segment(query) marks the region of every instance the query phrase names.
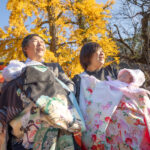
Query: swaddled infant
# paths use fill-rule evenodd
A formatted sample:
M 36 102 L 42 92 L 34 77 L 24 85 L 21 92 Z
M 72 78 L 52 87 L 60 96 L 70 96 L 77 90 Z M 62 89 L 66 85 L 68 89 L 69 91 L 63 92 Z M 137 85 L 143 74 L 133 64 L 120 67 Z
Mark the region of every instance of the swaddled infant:
M 58 93 L 56 97 L 52 97 L 41 95 L 41 96 L 36 102 L 36 104 L 33 104 L 32 100 L 31 102 L 27 108 L 28 109 L 32 106 L 40 108 L 44 113 L 42 113 L 43 118 L 47 117 L 46 118 L 46 120 L 48 120 L 51 125 L 57 128 L 60 128 L 68 130 L 71 132 L 74 132 L 74 130 L 80 130 L 80 125 L 79 125 L 74 117 L 74 112 L 75 114 L 73 107 L 74 108 L 70 102 L 68 97 L 65 95 L 59 94 Z M 32 61 L 31 63 L 23 63 L 17 60 L 12 60 L 14 61 L 10 61 L 9 65 L 4 69 L 2 73 L 5 80 L 6 81 L 8 82 L 15 79 L 21 75 L 27 67 L 32 66 L 35 70 L 39 71 L 43 68 L 44 70 L 42 71 L 44 71 L 48 68 L 39 62 Z M 54 80 L 54 82 L 58 82 L 56 81 Z M 59 86 L 62 88 L 64 87 Z M 52 72 L 51 74 L 53 75 Z M 41 66 L 43 67 L 40 67 Z M 33 75 L 34 77 L 34 74 Z
M 118 76 L 118 80 L 116 80 L 112 81 L 108 76 L 109 81 L 106 81 L 109 85 L 116 88 L 117 89 L 121 90 L 125 95 L 130 97 L 131 98 L 138 96 L 140 94 L 144 95 L 146 94 L 150 94 L 150 92 L 142 88 L 140 88 L 143 84 L 145 81 L 145 76 L 143 72 L 141 70 L 137 69 L 123 69 L 119 71 Z
M 116 137 L 119 135 L 119 139 L 124 140 L 123 142 L 126 142 L 125 136 L 128 135 L 124 131 L 130 130 L 129 133 L 129 137 L 132 135 L 131 130 L 134 125 L 135 129 L 136 127 L 135 122 L 135 118 L 141 118 L 142 121 L 145 120 L 147 125 L 147 128 L 150 134 L 150 127 L 149 110 L 146 106 L 150 106 L 149 99 L 146 95 L 150 92 L 146 90 L 139 87 L 143 85 L 145 78 L 144 74 L 141 70 L 135 69 L 137 70 L 131 69 L 123 69 L 119 71 L 118 80 L 111 80 L 110 76 L 107 81 L 101 81 L 97 79 L 93 76 L 86 74 L 85 72 L 80 75 L 81 81 L 80 89 L 81 87 L 79 103 L 80 101 L 80 107 L 82 111 L 86 123 L 87 131 L 83 132 L 82 140 L 84 144 L 87 149 L 94 149 L 102 141 L 106 141 L 108 138 L 112 139 L 106 142 L 106 147 L 109 146 L 108 150 L 112 147 L 116 141 Z M 126 122 L 130 120 L 129 128 L 126 128 L 125 123 L 121 124 L 120 121 Z M 139 132 L 143 133 L 141 126 L 137 126 Z M 123 130 L 121 135 L 120 133 L 121 127 L 119 128 L 120 124 Z M 108 129 L 110 132 L 109 138 L 107 135 Z M 112 118 L 115 116 L 116 117 L 112 122 Z M 135 144 L 140 146 L 140 142 Z M 132 117 L 132 112 L 136 112 L 134 114 Z M 126 115 L 122 114 L 126 111 Z M 145 128 L 145 123 L 143 123 Z M 117 136 L 115 134 L 118 132 Z M 110 141 L 114 143 L 109 143 Z M 121 141 L 119 140 L 118 144 Z M 142 118 L 141 116 L 142 113 Z M 115 128 L 114 126 L 115 123 Z

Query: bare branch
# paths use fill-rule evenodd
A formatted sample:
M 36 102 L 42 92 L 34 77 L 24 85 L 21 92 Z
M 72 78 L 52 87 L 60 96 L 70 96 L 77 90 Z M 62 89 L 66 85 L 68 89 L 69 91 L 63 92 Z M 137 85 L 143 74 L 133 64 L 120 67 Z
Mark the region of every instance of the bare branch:
M 120 39 L 115 39 L 120 42 L 130 50 L 131 54 L 135 55 L 134 54 L 134 52 L 127 43 L 126 44 L 122 37 L 120 33 L 119 29 L 117 25 L 114 25 L 116 28 Z

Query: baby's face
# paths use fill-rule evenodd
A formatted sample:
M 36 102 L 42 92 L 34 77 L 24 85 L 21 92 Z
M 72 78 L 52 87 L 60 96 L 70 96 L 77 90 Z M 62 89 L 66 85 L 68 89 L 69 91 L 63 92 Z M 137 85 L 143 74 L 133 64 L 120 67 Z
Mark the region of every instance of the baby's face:
M 118 75 L 118 80 L 121 80 L 119 81 L 124 82 L 130 84 L 132 81 L 133 83 L 133 78 L 130 73 L 126 71 L 127 72 L 122 73 L 119 77 Z

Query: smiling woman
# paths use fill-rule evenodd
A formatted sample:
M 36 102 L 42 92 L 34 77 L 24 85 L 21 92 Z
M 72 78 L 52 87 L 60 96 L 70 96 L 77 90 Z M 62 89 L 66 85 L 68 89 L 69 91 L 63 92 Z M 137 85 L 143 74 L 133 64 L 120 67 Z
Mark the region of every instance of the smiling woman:
M 103 65 L 105 61 L 105 57 L 103 51 L 98 43 L 92 42 L 84 45 L 81 50 L 80 59 L 81 64 L 85 71 L 82 73 L 74 77 L 73 81 L 75 82 L 77 91 L 76 94 L 81 111 L 85 120 L 87 130 L 82 133 L 82 149 L 87 150 L 106 150 L 113 149 L 117 150 L 128 149 L 132 149 L 145 150 L 150 149 L 150 136 L 149 138 L 150 125 L 149 110 L 150 102 L 148 96 L 149 92 L 144 89 L 138 87 L 144 83 L 145 79 L 144 75 L 142 71 L 138 70 L 123 69 L 119 71 L 118 76 L 118 80 L 111 80 L 111 77 L 116 79 L 117 75 L 117 71 L 110 66 L 103 68 Z M 108 77 L 109 81 L 105 81 Z
M 105 62 L 105 55 L 102 48 L 101 47 L 98 43 L 94 42 L 92 42 L 85 44 L 82 48 L 80 54 L 80 62 L 85 71 L 88 75 L 92 75 L 96 77 L 97 79 L 102 80 L 107 80 L 107 76 L 109 76 L 115 79 L 117 78 L 117 69 L 116 69 L 112 66 L 103 67 L 103 66 Z M 80 81 L 81 83 L 80 75 L 75 75 L 77 76 L 74 76 L 73 80 L 76 85 L 76 94 L 77 100 L 79 100 L 80 92 Z
M 71 122 L 65 121 L 65 128 L 61 128 L 54 124 L 53 116 L 50 118 L 45 117 L 44 120 L 41 120 L 41 112 L 43 108 L 44 107 L 40 105 L 41 99 L 36 103 L 30 95 L 35 95 L 36 102 L 41 96 L 43 101 L 43 95 L 46 102 L 44 113 L 47 115 L 48 109 L 52 111 L 53 109 L 50 108 L 51 102 L 60 102 L 64 102 L 63 99 L 70 100 L 68 96 L 69 91 L 66 91 L 60 83 L 63 82 L 70 91 L 74 92 L 74 84 L 66 75 L 58 63 L 45 63 L 43 59 L 44 54 L 46 49 L 44 40 L 40 36 L 36 34 L 30 34 L 25 37 L 22 42 L 22 48 L 23 52 L 27 58 L 26 62 L 21 62 L 17 60 L 12 60 L 8 65 L 3 71 L 3 75 L 6 82 L 7 81 L 1 93 L 0 100 L 0 115 L 4 115 L 2 108 L 9 108 L 10 112 L 4 114 L 7 116 L 7 117 L 0 116 L 0 129 L 2 129 L 6 125 L 10 125 L 13 130 L 12 132 L 6 129 L 7 134 L 9 132 L 8 148 L 6 149 L 21 150 L 30 149 L 34 150 L 37 149 L 37 144 L 40 142 L 39 146 L 41 150 L 45 149 L 57 149 L 54 147 L 61 147 L 60 150 L 67 149 L 71 146 L 73 150 L 75 144 L 79 146 L 77 142 L 73 140 L 73 136 L 72 131 L 77 133 L 77 130 L 72 130 L 75 122 L 74 115 L 71 115 L 72 119 Z M 44 92 L 47 92 L 53 95 L 56 93 L 55 89 L 64 94 L 58 94 L 58 99 L 47 99 L 48 94 Z M 22 87 L 23 83 L 21 80 L 28 81 L 24 78 L 28 78 L 29 83 L 32 87 L 26 87 L 27 91 Z M 0 130 L 0 150 L 4 150 L 6 148 L 1 148 L 2 136 L 3 140 L 6 136 L 3 135 Z M 13 121 L 11 125 L 7 122 L 3 121 L 8 117 L 7 114 L 9 115 L 9 119 Z M 19 120 L 14 118 L 24 111 L 25 116 L 20 115 Z M 61 115 L 55 117 L 57 121 L 63 120 Z M 72 106 L 67 106 L 69 104 L 66 100 L 65 104 L 67 109 L 73 108 Z M 47 121 L 46 120 L 53 123 L 43 125 L 42 123 Z M 4 89 L 14 90 L 11 94 Z M 9 98 L 4 98 L 5 94 L 11 98 L 9 104 Z M 33 103 L 33 109 L 28 108 L 30 102 L 31 106 Z M 60 115 L 64 111 L 59 108 L 53 111 L 61 110 Z M 39 111 L 36 111 L 35 107 L 39 107 Z M 68 120 L 68 111 L 65 116 Z M 35 94 L 31 94 L 30 91 L 35 92 Z M 47 140 L 43 137 L 41 135 L 47 137 Z M 77 125 L 79 130 L 82 128 Z M 33 90 L 32 82 L 35 88 Z M 54 113 L 49 114 L 56 115 L 55 111 Z M 16 88 L 11 86 L 12 83 Z M 47 125 L 48 129 L 44 130 Z M 62 141 L 66 144 L 58 144 L 62 143 Z M 59 84 L 60 88 L 56 87 Z M 15 97 L 10 95 L 15 94 Z M 37 117 L 34 113 L 33 112 L 37 113 Z M 21 100 L 17 101 L 19 97 Z M 28 73 L 28 67 L 30 71 Z M 36 91 L 40 89 L 42 91 Z M 69 130 L 65 130 L 68 128 L 69 126 Z M 19 143 L 17 142 L 19 137 Z M 39 86 L 37 85 L 39 81 Z M 32 101 L 27 101 L 30 99 Z M 35 136 L 35 141 L 33 140 Z M 43 144 L 44 148 L 41 146 Z M 63 97 L 62 99 L 59 97 Z M 5 125 L 3 123 L 7 123 Z M 20 135 L 22 136 L 20 139 Z M 60 137 L 59 139 L 56 137 Z M 31 148 L 34 146 L 35 148 Z M 50 91 L 49 86 L 51 89 Z M 49 134 L 49 136 L 46 135 Z
M 32 35 L 28 35 L 23 41 L 22 44 L 22 48 L 24 53 L 26 57 L 30 58 L 31 60 L 38 61 L 42 61 L 44 55 L 46 50 L 45 43 L 43 39 L 39 35 L 35 34 L 30 34 Z
M 83 46 L 81 50 L 80 57 L 80 62 L 82 66 L 85 70 L 92 71 L 94 71 L 100 69 L 103 65 L 105 61 L 105 57 L 104 59 L 105 56 L 103 51 L 99 44 L 94 42 L 90 42 L 92 43 L 88 43 Z

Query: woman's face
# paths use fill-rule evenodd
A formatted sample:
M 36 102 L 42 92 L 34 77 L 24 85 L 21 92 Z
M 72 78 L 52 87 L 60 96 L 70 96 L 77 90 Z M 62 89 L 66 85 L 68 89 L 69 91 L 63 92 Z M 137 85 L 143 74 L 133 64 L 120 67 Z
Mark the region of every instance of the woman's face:
M 96 69 L 94 70 L 98 69 L 104 65 L 105 61 L 105 55 L 102 49 L 103 48 L 99 48 L 93 55 L 91 59 L 91 63 L 89 67 L 92 67 Z
M 45 43 L 40 37 L 36 36 L 34 36 L 33 38 L 32 36 L 32 40 L 31 38 L 29 42 L 28 41 L 28 46 L 26 48 L 26 52 L 29 58 L 36 61 L 41 61 L 44 56 L 46 50 Z

